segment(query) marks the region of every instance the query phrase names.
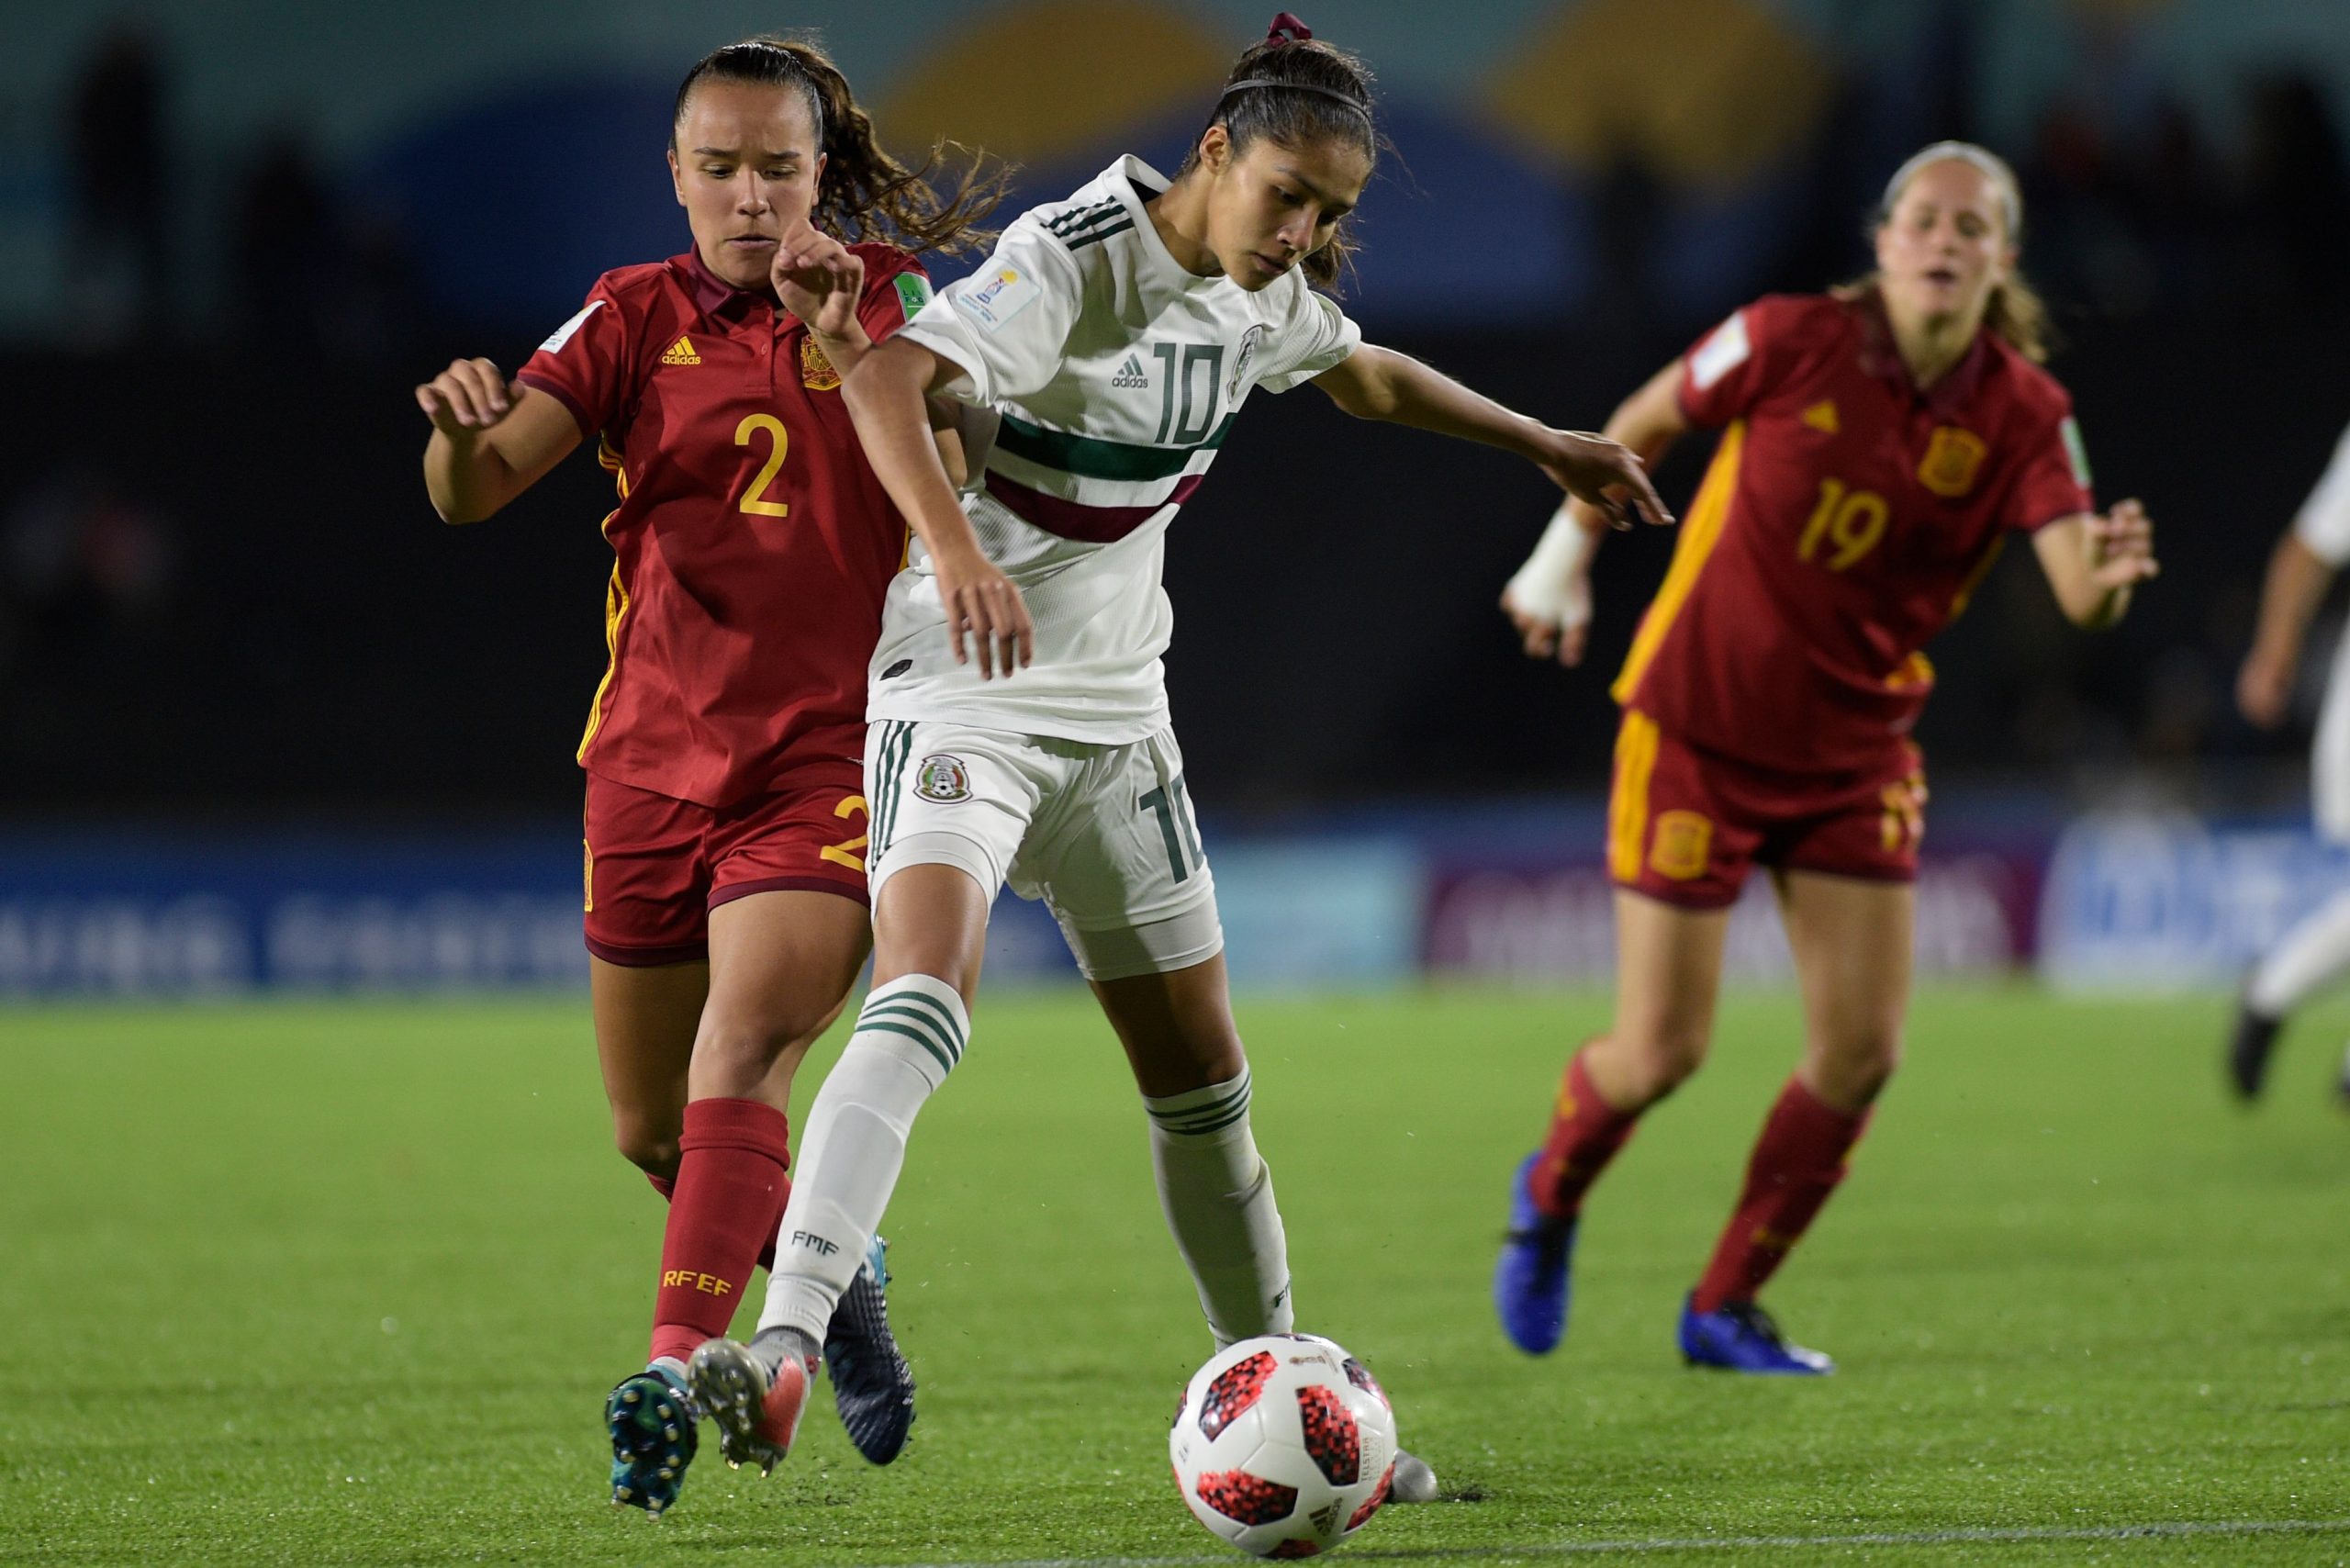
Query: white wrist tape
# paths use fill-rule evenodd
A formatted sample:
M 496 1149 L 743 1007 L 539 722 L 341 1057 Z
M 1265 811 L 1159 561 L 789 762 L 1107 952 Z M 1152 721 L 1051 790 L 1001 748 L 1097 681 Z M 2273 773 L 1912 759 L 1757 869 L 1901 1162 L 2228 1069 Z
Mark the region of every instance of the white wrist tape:
M 1561 505 L 1529 557 L 1506 585 L 1505 592 L 1516 608 L 1525 614 L 1566 626 L 1584 624 L 1591 617 L 1588 567 L 1596 544 L 1595 535 L 1574 518 L 1571 502 Z

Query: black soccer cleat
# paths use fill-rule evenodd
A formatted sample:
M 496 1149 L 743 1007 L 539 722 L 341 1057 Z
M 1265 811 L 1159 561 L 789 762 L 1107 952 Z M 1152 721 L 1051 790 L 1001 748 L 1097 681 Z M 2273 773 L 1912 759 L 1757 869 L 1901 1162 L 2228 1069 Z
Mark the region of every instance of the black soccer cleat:
M 888 1281 L 885 1241 L 876 1236 L 860 1268 L 835 1307 L 822 1349 L 822 1361 L 829 1372 L 840 1417 L 858 1452 L 872 1464 L 884 1465 L 895 1460 L 906 1442 L 914 1417 L 914 1380 L 891 1332 L 883 1288 Z
M 2230 1043 L 2227 1062 L 2229 1078 L 2238 1098 L 2248 1103 L 2259 1098 L 2267 1067 L 2284 1020 L 2266 1017 L 2255 1011 L 2248 1000 L 2241 1000 Z

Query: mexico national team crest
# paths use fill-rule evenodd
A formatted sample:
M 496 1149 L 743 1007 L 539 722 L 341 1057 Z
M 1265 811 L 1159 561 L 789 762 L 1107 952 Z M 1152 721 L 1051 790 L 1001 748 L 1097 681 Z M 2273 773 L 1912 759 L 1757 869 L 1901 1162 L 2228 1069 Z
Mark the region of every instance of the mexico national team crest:
M 940 804 L 966 802 L 972 798 L 968 767 L 960 758 L 946 754 L 935 754 L 923 758 L 917 768 L 914 791 L 922 799 Z
M 1919 470 L 1919 483 L 1935 495 L 1953 498 L 1964 496 L 1974 488 L 1983 459 L 1987 454 L 1986 442 L 1973 432 L 1955 426 L 1941 426 L 1934 431 Z
M 800 352 L 800 371 L 805 387 L 810 390 L 822 391 L 837 389 L 842 384 L 841 375 L 830 363 L 821 347 L 811 334 L 801 337 Z
M 1247 376 L 1269 330 L 1266 325 L 1259 323 L 1247 329 L 1240 340 L 1230 381 L 1225 393 L 1226 405 L 1237 403 L 1247 382 Z

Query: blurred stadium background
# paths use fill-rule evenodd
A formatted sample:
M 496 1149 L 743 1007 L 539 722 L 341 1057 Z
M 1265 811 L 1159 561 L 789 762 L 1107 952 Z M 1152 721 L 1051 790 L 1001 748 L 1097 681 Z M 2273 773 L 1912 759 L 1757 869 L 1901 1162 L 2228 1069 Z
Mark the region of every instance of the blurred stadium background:
M 601 664 L 604 478 L 583 456 L 489 525 L 444 530 L 423 498 L 411 386 L 461 353 L 515 365 L 606 268 L 685 248 L 660 160 L 675 80 L 708 47 L 764 28 L 819 28 L 901 153 L 947 133 L 1020 163 L 1025 198 L 1054 196 L 1130 147 L 1171 168 L 1232 53 L 1263 31 L 1268 0 L 898 0 L 898 4 L 495 6 L 413 0 L 398 15 L 263 0 L 187 0 L 125 11 L 9 4 L 0 65 L 0 996 L 236 994 L 257 989 L 476 989 L 578 982 L 576 736 Z M 2028 189 L 2027 270 L 2055 303 L 2101 498 L 2146 498 L 2167 568 L 2117 633 L 2088 639 L 2062 625 L 2027 553 L 2010 558 L 1935 654 L 1942 683 L 1922 730 L 1934 781 L 1919 946 L 1929 973 L 2039 971 L 2063 985 L 2215 985 L 2344 871 L 2307 834 L 2303 756 L 2329 639 L 2317 638 L 2296 725 L 2255 734 L 2230 700 L 2266 556 L 2350 418 L 2350 7 L 2325 0 L 1480 0 L 1435 27 L 1422 0 L 1348 0 L 1306 17 L 1380 69 L 1394 155 L 1366 200 L 1352 308 L 1371 332 L 1560 422 L 1585 426 L 1727 310 L 1762 290 L 1817 288 L 1863 268 L 1862 218 L 1900 157 L 1942 135 L 1980 139 L 2014 161 Z M 1496 455 L 1358 425 L 1301 397 L 1261 406 L 1178 532 L 1171 688 L 1244 983 L 1360 986 L 1427 974 L 1546 982 L 1605 975 L 1611 942 L 1598 848 L 1613 711 L 1603 689 L 1672 545 L 1661 533 L 1609 549 L 1592 667 L 1571 675 L 1521 659 L 1493 601 L 1552 504 L 1538 476 Z M 1025 906 L 1001 921 L 993 975 L 1066 973 L 1051 925 Z M 1782 966 L 1774 920 L 1750 907 L 1733 944 L 1741 974 Z M 1697 465 L 1684 452 L 1664 477 L 1683 500 Z

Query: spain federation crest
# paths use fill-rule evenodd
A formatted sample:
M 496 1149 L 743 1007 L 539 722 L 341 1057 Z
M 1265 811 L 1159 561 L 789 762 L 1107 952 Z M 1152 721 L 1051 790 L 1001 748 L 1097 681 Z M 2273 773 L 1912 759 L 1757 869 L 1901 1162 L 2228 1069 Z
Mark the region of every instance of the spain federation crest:
M 1975 433 L 1954 425 L 1935 428 L 1917 475 L 1921 484 L 1933 494 L 1951 498 L 1964 497 L 1974 488 L 1981 464 L 1987 454 L 1987 444 Z
M 966 802 L 972 798 L 968 768 L 963 760 L 951 755 L 934 754 L 923 758 L 917 767 L 914 792 L 922 799 L 940 804 Z
M 837 389 L 842 384 L 842 378 L 811 334 L 802 337 L 800 351 L 800 369 L 804 386 L 808 390 L 820 391 Z

